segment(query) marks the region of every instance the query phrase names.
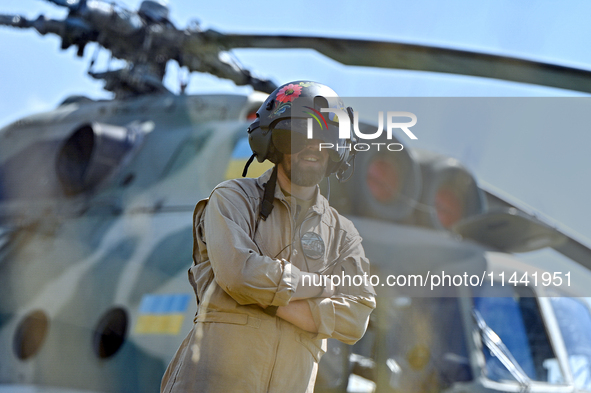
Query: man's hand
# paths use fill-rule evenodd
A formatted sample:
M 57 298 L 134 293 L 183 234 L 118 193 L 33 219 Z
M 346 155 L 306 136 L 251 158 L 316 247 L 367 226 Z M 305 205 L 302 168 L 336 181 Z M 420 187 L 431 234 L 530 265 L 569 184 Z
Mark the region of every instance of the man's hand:
M 310 307 L 307 301 L 303 300 L 291 301 L 288 305 L 278 307 L 276 315 L 277 316 L 308 332 L 317 333 L 318 330 L 313 318 Z

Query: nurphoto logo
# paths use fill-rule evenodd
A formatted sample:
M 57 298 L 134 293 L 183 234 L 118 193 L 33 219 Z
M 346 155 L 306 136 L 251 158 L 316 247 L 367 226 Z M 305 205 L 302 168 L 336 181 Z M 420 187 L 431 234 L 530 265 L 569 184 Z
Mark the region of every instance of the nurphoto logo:
M 360 140 L 374 140 L 380 137 L 384 131 L 384 111 L 378 111 L 378 127 L 376 131 L 372 133 L 364 133 L 359 130 L 359 112 L 351 111 L 353 115 L 353 132 L 358 137 L 358 142 L 345 146 L 336 146 L 337 149 L 345 149 L 359 151 L 366 151 L 374 148 L 378 150 L 382 147 L 390 151 L 400 151 L 404 148 L 402 144 L 397 142 L 388 143 L 378 142 L 367 143 Z M 410 112 L 392 111 L 388 111 L 385 117 L 386 121 L 386 137 L 389 141 L 393 139 L 393 129 L 400 129 L 412 140 L 418 139 L 410 129 L 413 126 L 417 123 L 417 116 Z M 338 119 L 339 127 L 339 139 L 352 139 L 350 118 L 348 114 L 345 110 L 332 108 L 321 108 L 321 112 L 327 113 L 331 113 Z M 321 128 L 329 126 L 322 113 L 310 107 L 304 107 L 314 112 L 306 112 L 313 117 L 307 119 L 307 139 L 313 139 L 313 120 L 314 118 Z M 330 143 L 320 143 L 319 149 L 328 148 L 335 148 L 334 144 Z M 396 121 L 401 118 L 408 118 L 411 120 L 403 122 Z

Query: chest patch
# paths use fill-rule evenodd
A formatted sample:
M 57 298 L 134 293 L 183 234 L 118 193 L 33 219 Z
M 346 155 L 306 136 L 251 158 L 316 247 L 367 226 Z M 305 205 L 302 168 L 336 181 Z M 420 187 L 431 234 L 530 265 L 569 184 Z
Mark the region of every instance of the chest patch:
M 325 252 L 325 245 L 323 239 L 317 233 L 313 232 L 306 232 L 301 238 L 301 244 L 302 250 L 306 257 L 316 260 L 322 258 Z

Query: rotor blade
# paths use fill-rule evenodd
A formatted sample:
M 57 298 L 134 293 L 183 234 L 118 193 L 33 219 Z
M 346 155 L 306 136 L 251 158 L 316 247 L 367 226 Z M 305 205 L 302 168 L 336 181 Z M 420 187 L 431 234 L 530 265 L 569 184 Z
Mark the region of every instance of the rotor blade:
M 517 58 L 430 46 L 403 43 L 317 37 L 222 34 L 212 31 L 210 39 L 226 49 L 239 48 L 308 48 L 313 49 L 345 65 L 366 66 L 457 74 L 490 78 L 546 86 L 591 93 L 591 71 Z M 208 35 L 209 31 L 202 34 Z
M 14 15 L 0 14 L 0 25 L 15 27 L 20 28 L 28 28 L 32 26 L 32 22 L 26 18 L 20 15 Z
M 76 9 L 79 5 L 80 1 L 78 0 L 45 0 L 48 2 L 55 4 L 59 6 L 64 7 L 71 9 Z

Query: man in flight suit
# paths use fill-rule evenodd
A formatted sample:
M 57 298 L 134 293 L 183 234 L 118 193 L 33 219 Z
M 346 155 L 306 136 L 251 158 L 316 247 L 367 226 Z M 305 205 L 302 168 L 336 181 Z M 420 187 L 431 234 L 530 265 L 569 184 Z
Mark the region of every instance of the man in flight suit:
M 307 81 L 296 81 L 284 85 L 275 90 L 257 112 L 257 118 L 248 129 L 250 145 L 258 161 L 270 160 L 276 166 L 257 179 L 246 178 L 226 181 L 218 185 L 207 199 L 197 203 L 194 219 L 194 263 L 188 274 L 198 299 L 198 311 L 193 329 L 184 340 L 164 375 L 161 392 L 312 392 L 319 361 L 326 348 L 326 338 L 334 338 L 352 345 L 365 333 L 371 311 L 375 308 L 375 293 L 366 279 L 359 287 L 348 282 L 322 281 L 333 274 L 342 277 L 369 274 L 369 264 L 361 244 L 361 238 L 352 223 L 337 213 L 319 191 L 318 183 L 333 172 L 340 178 L 352 162 L 349 139 L 339 139 L 337 120 L 323 118 L 314 124 L 312 139 L 307 137 L 308 116 L 295 109 L 295 99 L 309 99 L 307 113 L 324 114 L 322 108 L 345 109 L 335 92 L 325 85 Z M 333 149 L 320 147 L 333 144 Z

